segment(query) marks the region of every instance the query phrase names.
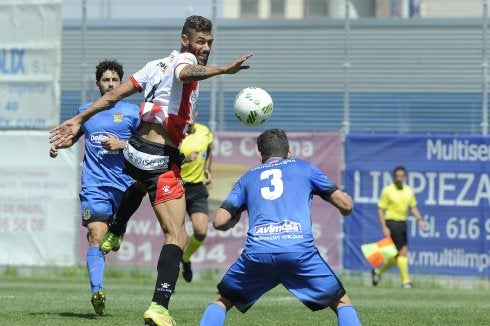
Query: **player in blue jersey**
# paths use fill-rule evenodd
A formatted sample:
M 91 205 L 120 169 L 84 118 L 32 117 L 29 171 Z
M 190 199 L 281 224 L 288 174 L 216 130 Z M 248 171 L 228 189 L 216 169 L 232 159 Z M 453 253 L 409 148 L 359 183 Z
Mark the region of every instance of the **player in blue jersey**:
M 300 301 L 313 311 L 329 307 L 337 314 L 338 324 L 344 326 L 361 325 L 358 316 L 340 281 L 328 265 L 322 258 L 315 247 L 311 227 L 310 207 L 313 195 L 317 195 L 334 206 L 345 216 L 351 213 L 353 206 L 352 198 L 341 190 L 314 165 L 300 159 L 290 157 L 288 140 L 284 131 L 277 129 L 269 129 L 257 137 L 257 144 L 262 164 L 250 170 L 239 179 L 230 193 L 216 213 L 213 224 L 216 229 L 224 231 L 229 229 L 237 223 L 242 212 L 248 210 L 249 226 L 242 254 L 226 273 L 218 285 L 218 292 L 214 302 L 207 307 L 200 322 L 200 326 L 211 326 L 224 325 L 226 312 L 234 306 L 244 314 L 264 293 L 281 284 L 297 297 Z
M 81 206 L 82 223 L 88 230 L 87 239 L 89 243 L 87 254 L 87 269 L 92 291 L 91 301 L 96 313 L 102 316 L 105 312 L 105 295 L 103 291 L 104 254 L 99 248 L 102 237 L 108 231 L 108 224 L 113 218 L 115 214 L 132 214 L 139 206 L 145 194 L 145 190 L 139 190 L 128 175 L 123 173 L 124 159 L 122 152 L 127 140 L 137 129 L 139 121 L 138 106 L 125 102 L 119 102 L 113 107 L 90 119 L 85 122 L 76 137 L 57 146 L 52 145 L 50 149 L 50 157 L 56 157 L 60 148 L 67 148 L 71 146 L 83 135 L 85 142 L 85 153 L 83 162 L 80 198 Z M 96 66 L 96 84 L 102 95 L 118 86 L 123 78 L 123 67 L 116 60 L 104 60 Z M 91 103 L 79 107 L 79 112 L 84 111 Z M 123 201 L 123 197 L 131 198 Z

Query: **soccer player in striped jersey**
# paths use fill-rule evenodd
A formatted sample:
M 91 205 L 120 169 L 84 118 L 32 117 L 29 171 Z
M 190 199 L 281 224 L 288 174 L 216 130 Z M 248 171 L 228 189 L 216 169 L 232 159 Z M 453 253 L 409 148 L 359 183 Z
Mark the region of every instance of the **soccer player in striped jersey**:
M 192 122 L 193 114 L 199 92 L 199 81 L 221 74 L 234 74 L 249 67 L 243 64 L 251 57 L 252 53 L 247 54 L 227 65 L 212 67 L 206 66 L 213 42 L 212 25 L 211 21 L 201 16 L 189 16 L 182 27 L 180 51 L 174 51 L 167 57 L 151 61 L 118 87 L 107 93 L 85 110 L 52 130 L 50 134 L 50 142 L 55 145 L 62 143 L 78 134 L 81 124 L 99 112 L 106 110 L 120 100 L 138 92 L 144 92 L 145 99 L 140 108 L 140 124 L 136 133 L 131 136 L 124 150 L 125 164 L 125 172 L 144 186 L 147 191 L 155 213 L 164 233 L 164 241 L 158 261 L 155 288 L 151 304 L 143 317 L 147 325 L 163 326 L 175 324 L 168 311 L 169 302 L 179 275 L 181 257 L 189 238 L 184 228 L 185 212 L 185 199 L 180 172 L 182 157 L 178 147 L 186 134 L 187 128 Z M 106 239 L 116 245 L 120 244 L 120 237 L 111 235 Z
M 301 302 L 314 311 L 329 307 L 337 314 L 338 324 L 342 326 L 358 326 L 360 322 L 356 312 L 340 281 L 329 266 L 320 255 L 314 244 L 311 223 L 310 208 L 313 195 L 317 195 L 337 208 L 342 215 L 349 215 L 354 207 L 351 197 L 340 189 L 314 165 L 300 159 L 290 157 L 288 140 L 284 131 L 277 129 L 269 129 L 257 137 L 257 145 L 261 158 L 262 164 L 250 170 L 239 179 L 216 213 L 213 224 L 216 229 L 226 231 L 237 223 L 242 212 L 247 210 L 249 226 L 242 254 L 226 273 L 218 285 L 218 292 L 214 302 L 207 307 L 200 322 L 200 326 L 215 326 L 224 325 L 227 311 L 234 306 L 244 314 L 264 293 L 281 284 L 297 297 Z

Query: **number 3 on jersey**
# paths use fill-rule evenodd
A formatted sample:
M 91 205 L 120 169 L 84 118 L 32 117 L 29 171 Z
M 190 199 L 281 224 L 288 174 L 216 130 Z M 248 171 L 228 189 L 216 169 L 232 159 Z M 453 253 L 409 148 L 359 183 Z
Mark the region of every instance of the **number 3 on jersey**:
M 280 169 L 272 169 L 263 171 L 260 175 L 260 179 L 263 180 L 270 179 L 270 186 L 264 187 L 261 188 L 261 194 L 264 199 L 269 200 L 274 200 L 280 197 L 283 193 L 284 187 L 283 189 L 282 172 Z

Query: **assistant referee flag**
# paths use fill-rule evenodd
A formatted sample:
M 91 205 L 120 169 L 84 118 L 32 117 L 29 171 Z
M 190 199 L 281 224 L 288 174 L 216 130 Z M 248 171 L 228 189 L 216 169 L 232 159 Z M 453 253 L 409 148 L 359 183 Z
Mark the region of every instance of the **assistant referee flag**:
M 389 236 L 381 240 L 376 242 L 361 245 L 361 250 L 364 256 L 374 269 L 375 268 L 383 264 L 387 261 L 398 254 L 396 247 L 391 237 Z

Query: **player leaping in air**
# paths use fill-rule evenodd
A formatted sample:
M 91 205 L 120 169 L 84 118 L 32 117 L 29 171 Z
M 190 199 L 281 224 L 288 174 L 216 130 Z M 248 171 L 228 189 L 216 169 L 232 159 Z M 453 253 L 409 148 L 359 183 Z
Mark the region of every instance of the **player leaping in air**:
M 214 67 L 206 67 L 213 40 L 211 21 L 201 16 L 189 16 L 182 27 L 180 51 L 174 51 L 167 57 L 150 62 L 115 89 L 105 94 L 88 108 L 52 130 L 50 136 L 50 142 L 56 146 L 76 136 L 82 124 L 97 113 L 106 110 L 120 100 L 138 92 L 144 92 L 145 100 L 140 109 L 140 124 L 136 133 L 131 136 L 124 150 L 126 172 L 143 186 L 147 191 L 155 213 L 164 233 L 164 241 L 158 261 L 156 282 L 152 302 L 144 315 L 145 322 L 149 325 L 166 326 L 175 324 L 168 311 L 168 307 L 179 273 L 181 258 L 189 237 L 184 229 L 185 210 L 185 198 L 180 176 L 182 157 L 178 148 L 193 117 L 199 91 L 199 81 L 221 74 L 234 74 L 248 67 L 243 63 L 253 55 L 247 54 L 227 65 Z M 113 240 L 117 244 L 121 241 Z

